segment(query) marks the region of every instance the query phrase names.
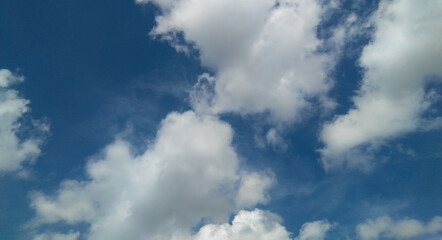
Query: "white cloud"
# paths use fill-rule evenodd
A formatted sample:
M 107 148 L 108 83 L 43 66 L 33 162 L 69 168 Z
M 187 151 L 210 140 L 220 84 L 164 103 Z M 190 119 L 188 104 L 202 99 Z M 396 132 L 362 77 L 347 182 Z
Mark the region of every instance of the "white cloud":
M 291 233 L 287 231 L 285 227 L 281 225 L 281 221 L 280 217 L 270 212 L 257 209 L 253 211 L 241 211 L 236 215 L 231 224 L 226 224 L 228 223 L 218 225 L 214 224 L 209 224 L 202 227 L 197 234 L 193 236 L 192 240 L 292 240 Z M 300 230 L 300 235 L 293 240 L 324 240 L 327 232 L 332 228 L 332 225 L 325 220 L 319 221 L 305 223 Z
M 236 203 L 241 206 L 246 207 L 252 207 L 259 203 L 266 204 L 269 202 L 270 198 L 265 191 L 273 185 L 274 179 L 270 177 L 263 178 L 261 174 L 255 172 L 253 173 L 246 173 L 242 174 L 240 186 L 236 198 Z
M 303 224 L 303 225 L 300 230 L 300 234 L 299 235 L 295 240 L 321 240 L 325 239 L 326 233 L 335 225 L 330 223 L 326 220 L 322 220 L 320 221 L 316 221 Z
M 425 120 L 422 116 L 435 101 L 433 91 L 425 91 L 427 83 L 436 79 L 440 80 L 442 75 L 442 59 L 439 55 L 442 51 L 442 32 L 437 29 L 442 29 L 442 0 L 428 1 L 424 3 L 411 0 L 395 0 L 393 1 L 381 1 L 379 8 L 371 18 L 372 23 L 375 28 L 372 41 L 365 47 L 360 58 L 360 64 L 365 70 L 361 86 L 353 100 L 354 106 L 347 114 L 336 117 L 332 122 L 325 124 L 320 138 L 325 143 L 325 147 L 321 151 L 323 164 L 326 169 L 345 166 L 369 169 L 372 165 L 370 161 L 370 154 L 383 142 L 421 128 Z
M 190 233 L 192 227 L 205 222 L 225 222 L 231 213 L 245 207 L 249 207 L 259 203 L 266 203 L 269 199 L 265 190 L 271 186 L 273 179 L 270 174 L 240 171 L 238 158 L 231 144 L 233 132 L 228 124 L 208 115 L 201 116 L 190 111 L 183 113 L 171 113 L 162 122 L 155 140 L 143 153 L 135 154 L 130 144 L 122 140 L 117 140 L 106 148 L 101 155 L 94 158 L 87 165 L 89 180 L 81 181 L 69 180 L 62 183 L 56 194 L 50 196 L 37 192 L 32 194 L 30 206 L 36 210 L 36 216 L 29 226 L 37 227 L 41 225 L 62 222 L 72 225 L 82 222 L 91 224 L 87 238 L 92 240 L 105 239 L 169 239 L 175 236 L 183 236 Z
M 191 240 L 271 240 L 291 240 L 290 234 L 280 223 L 281 221 L 279 217 L 269 212 L 256 209 L 253 211 L 241 211 L 236 215 L 231 224 L 224 224 L 218 225 L 212 224 L 202 227 L 196 235 Z
M 26 174 L 26 170 L 22 167 L 24 163 L 30 163 L 41 153 L 40 146 L 43 140 L 40 136 L 28 137 L 19 137 L 18 132 L 23 135 L 21 121 L 28 117 L 24 115 L 30 111 L 28 106 L 30 101 L 19 96 L 19 92 L 9 87 L 14 84 L 24 81 L 24 77 L 16 75 L 5 69 L 0 69 L 0 153 L 0 173 L 13 172 L 17 172 L 20 174 Z M 37 121 L 33 122 L 35 130 L 41 133 L 47 132 L 49 130 L 47 124 Z
M 13 84 L 22 82 L 24 81 L 24 77 L 16 75 L 11 72 L 7 69 L 0 69 L 0 87 L 5 88 L 6 88 Z
M 196 111 L 216 113 L 233 112 L 244 114 L 269 113 L 272 120 L 278 123 L 290 123 L 303 118 L 300 113 L 310 107 L 313 99 L 323 98 L 332 85 L 332 81 L 327 74 L 334 64 L 335 54 L 317 51 L 324 44 L 324 40 L 318 39 L 316 35 L 316 29 L 321 20 L 321 14 L 329 8 L 317 1 L 303 0 L 179 0 L 175 1 L 165 0 L 139 0 L 138 3 L 154 3 L 160 7 L 162 14 L 156 18 L 156 27 L 151 31 L 151 35 L 166 39 L 179 51 L 189 52 L 189 48 L 196 48 L 199 52 L 202 64 L 214 70 L 214 77 L 204 73 L 195 87 L 191 96 L 191 103 Z M 327 107 L 334 106 L 326 101 L 319 100 Z
M 431 221 L 426 224 L 414 219 L 405 219 L 398 221 L 393 220 L 387 216 L 377 218 L 376 220 L 368 220 L 364 223 L 357 225 L 356 231 L 359 238 L 363 240 L 368 240 L 384 238 L 405 239 L 425 236 L 434 235 L 442 232 L 442 217 L 436 216 Z
M 77 240 L 80 234 L 78 233 L 80 232 L 73 232 L 71 233 L 66 234 L 56 233 L 45 233 L 36 235 L 33 239 L 34 240 Z

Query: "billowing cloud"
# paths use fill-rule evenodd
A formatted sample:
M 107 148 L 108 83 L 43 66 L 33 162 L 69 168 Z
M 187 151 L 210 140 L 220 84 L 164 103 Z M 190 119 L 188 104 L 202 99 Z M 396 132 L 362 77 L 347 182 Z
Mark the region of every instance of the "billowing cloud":
M 442 217 L 438 216 L 434 217 L 431 221 L 426 224 L 420 221 L 413 219 L 405 219 L 397 221 L 392 220 L 389 216 L 378 217 L 376 220 L 368 220 L 364 223 L 357 225 L 356 232 L 360 240 L 390 239 L 406 239 L 420 237 L 425 236 L 429 236 L 442 233 Z
M 270 212 L 257 209 L 253 211 L 241 211 L 236 215 L 231 224 L 226 223 L 221 225 L 211 224 L 206 225 L 200 229 L 198 233 L 193 236 L 192 240 L 271 240 L 292 240 L 291 233 L 287 231 L 285 227 L 281 225 L 281 221 L 280 217 Z M 325 239 L 326 233 L 331 229 L 332 225 L 325 220 L 305 223 L 300 230 L 299 236 L 293 240 L 321 240 Z
M 302 111 L 319 102 L 318 106 L 334 107 L 325 96 L 333 84 L 328 74 L 330 69 L 334 66 L 335 54 L 319 50 L 325 46 L 324 40 L 318 38 L 316 32 L 323 13 L 328 7 L 316 1 L 304 0 L 258 0 L 254 1 L 244 0 L 138 0 L 139 3 L 154 3 L 161 9 L 162 14 L 156 18 L 156 25 L 150 35 L 167 40 L 179 51 L 189 52 L 193 49 L 198 50 L 202 64 L 212 70 L 214 74 L 202 74 L 194 88 L 190 98 L 194 109 L 199 112 L 221 113 L 234 112 L 245 115 L 259 113 L 269 114 L 270 119 L 278 123 L 290 123 L 303 118 Z
M 258 203 L 266 203 L 269 199 L 265 191 L 273 184 L 273 178 L 271 174 L 244 171 L 239 169 L 239 160 L 231 144 L 233 132 L 229 125 L 212 116 L 205 115 L 201 116 L 190 111 L 183 113 L 170 113 L 162 122 L 155 140 L 142 153 L 137 153 L 129 143 L 120 139 L 106 147 L 102 154 L 91 159 L 86 168 L 89 179 L 84 181 L 68 180 L 63 182 L 54 195 L 46 195 L 40 192 L 33 192 L 31 199 L 31 206 L 36 212 L 36 217 L 29 223 L 31 227 L 64 222 L 70 225 L 81 223 L 90 223 L 89 233 L 85 233 L 88 239 L 95 240 L 108 239 L 170 239 L 177 236 L 189 235 L 192 228 L 202 223 L 211 222 L 225 222 L 232 213 L 244 207 L 251 207 Z
M 30 110 L 28 106 L 30 101 L 19 96 L 19 92 L 11 88 L 11 86 L 17 83 L 24 81 L 24 77 L 14 74 L 6 69 L 0 69 L 0 154 L 0 174 L 8 172 L 18 172 L 22 174 L 26 174 L 26 170 L 22 168 L 24 163 L 30 163 L 41 153 L 40 146 L 44 140 L 40 136 L 27 137 L 27 132 L 23 132 L 22 122 L 25 118 L 29 120 L 26 115 Z M 35 132 L 43 133 L 48 131 L 48 125 L 34 120 L 33 125 Z
M 378 146 L 391 139 L 416 130 L 421 129 L 437 118 L 432 119 L 424 116 L 435 104 L 439 98 L 437 91 L 432 89 L 429 84 L 440 82 L 442 74 L 442 59 L 439 55 L 442 51 L 442 14 L 442 0 L 428 1 L 424 3 L 411 0 L 396 0 L 392 1 L 381 1 L 378 9 L 371 18 L 374 29 L 372 40 L 363 50 L 360 60 L 360 64 L 365 70 L 361 86 L 353 100 L 355 106 L 349 110 L 347 114 L 336 117 L 332 122 L 325 124 L 320 137 L 326 146 L 321 150 L 323 164 L 326 169 L 338 167 L 345 165 L 366 170 L 371 168 L 371 154 Z
M 200 229 L 198 233 L 191 240 L 266 240 L 270 239 L 275 240 L 291 240 L 289 232 L 280 224 L 281 220 L 278 216 L 266 211 L 256 209 L 253 211 L 241 211 L 236 215 L 231 224 L 227 224 L 227 223 L 219 225 L 213 224 L 206 225 Z

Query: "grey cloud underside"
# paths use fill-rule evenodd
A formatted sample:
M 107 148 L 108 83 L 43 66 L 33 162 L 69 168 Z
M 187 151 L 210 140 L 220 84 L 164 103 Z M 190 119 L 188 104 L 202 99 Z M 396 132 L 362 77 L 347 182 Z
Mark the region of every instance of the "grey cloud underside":
M 76 240 L 79 238 L 80 234 L 79 232 L 72 232 L 65 234 L 60 233 L 48 232 L 49 233 L 44 233 L 34 236 L 33 240 Z

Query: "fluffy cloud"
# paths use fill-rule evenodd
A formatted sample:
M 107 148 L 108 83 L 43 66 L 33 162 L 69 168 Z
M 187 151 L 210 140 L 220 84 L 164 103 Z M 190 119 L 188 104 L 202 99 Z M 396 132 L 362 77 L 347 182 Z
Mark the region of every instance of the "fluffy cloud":
M 137 154 L 129 143 L 122 140 L 117 140 L 106 148 L 103 153 L 89 161 L 87 168 L 89 179 L 84 181 L 68 180 L 62 183 L 55 195 L 49 196 L 39 192 L 33 192 L 31 206 L 36 210 L 36 217 L 29 224 L 34 227 L 62 222 L 72 225 L 83 222 L 91 224 L 86 238 L 93 240 L 104 239 L 169 239 L 179 236 L 188 236 L 193 226 L 207 222 L 225 222 L 232 212 L 261 203 L 267 203 L 268 197 L 264 191 L 272 185 L 273 179 L 270 174 L 240 171 L 238 158 L 231 144 L 233 132 L 230 126 L 214 117 L 206 115 L 201 116 L 191 111 L 183 113 L 171 113 L 162 122 L 154 142 L 148 146 L 147 150 Z
M 436 0 L 423 3 L 410 0 L 396 0 L 392 1 L 381 1 L 379 8 L 371 18 L 372 24 L 375 28 L 372 41 L 364 48 L 359 62 L 365 71 L 361 86 L 353 100 L 354 106 L 347 114 L 336 117 L 333 121 L 325 125 L 322 131 L 321 138 L 325 145 L 321 151 L 323 164 L 326 169 L 343 166 L 370 169 L 370 153 L 385 141 L 390 139 L 421 128 L 431 119 L 424 119 L 423 115 L 439 97 L 436 90 L 428 90 L 428 83 L 441 80 L 442 72 L 442 59 L 439 55 L 442 51 L 442 32 L 438 30 L 442 28 L 442 0 Z
M 0 174 L 8 172 L 19 172 L 24 175 L 26 172 L 23 168 L 23 164 L 32 162 L 41 152 L 40 147 L 43 139 L 37 136 L 28 138 L 24 137 L 18 137 L 25 135 L 21 126 L 21 121 L 27 118 L 25 114 L 29 112 L 29 106 L 30 101 L 19 96 L 18 91 L 11 89 L 11 85 L 22 82 L 25 79 L 21 76 L 16 75 L 5 69 L 0 69 L 0 153 Z M 35 121 L 33 124 L 36 132 L 43 133 L 48 131 L 48 127 L 46 124 Z
M 357 225 L 356 231 L 359 238 L 363 240 L 368 240 L 384 238 L 405 239 L 419 237 L 427 235 L 433 235 L 442 232 L 442 217 L 436 216 L 431 221 L 426 224 L 414 219 L 406 219 L 398 221 L 393 221 L 389 216 L 385 216 L 379 218 L 375 220 L 369 220 L 362 224 Z
M 224 224 L 218 225 L 212 224 L 202 227 L 196 235 L 191 239 L 196 240 L 266 240 L 270 239 L 275 240 L 290 240 L 290 234 L 280 223 L 280 218 L 272 213 L 256 209 L 253 211 L 241 211 L 236 215 L 231 224 Z
M 265 190 L 269 188 L 273 185 L 273 178 L 269 177 L 265 178 L 262 178 L 262 174 L 254 172 L 256 173 L 246 173 L 242 175 L 239 189 L 235 199 L 237 204 L 244 207 L 252 207 L 258 203 L 267 204 L 271 198 L 266 194 Z
M 280 224 L 281 220 L 278 216 L 269 212 L 256 209 L 253 211 L 241 211 L 236 215 L 231 224 L 220 224 L 222 225 L 210 224 L 205 226 L 200 229 L 198 233 L 193 236 L 192 240 L 270 240 L 292 240 L 290 236 L 291 234 Z M 326 234 L 330 229 L 333 226 L 325 220 L 306 223 L 302 226 L 299 236 L 293 240 L 323 240 Z
M 317 1 L 303 0 L 187 0 L 138 0 L 139 3 L 153 3 L 160 7 L 162 14 L 156 18 L 156 27 L 151 31 L 151 35 L 167 40 L 179 51 L 189 52 L 193 48 L 198 50 L 202 64 L 214 71 L 214 75 L 202 74 L 191 95 L 191 103 L 196 111 L 213 113 L 234 112 L 244 114 L 267 113 L 274 122 L 291 122 L 302 119 L 301 112 L 317 102 L 322 102 L 324 107 L 332 107 L 324 96 L 333 84 L 327 73 L 334 65 L 334 54 L 321 52 L 319 48 L 324 47 L 325 42 L 317 37 L 316 31 L 322 14 L 328 8 Z
M 295 240 L 321 240 L 325 239 L 326 233 L 334 226 L 326 220 L 322 220 L 320 221 L 316 221 L 308 223 L 303 224 L 303 226 L 301 227 L 299 235 Z

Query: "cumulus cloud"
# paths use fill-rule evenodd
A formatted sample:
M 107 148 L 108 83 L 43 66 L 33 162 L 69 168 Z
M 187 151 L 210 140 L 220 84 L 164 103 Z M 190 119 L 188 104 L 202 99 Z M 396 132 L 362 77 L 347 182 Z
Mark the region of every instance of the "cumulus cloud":
M 361 86 L 353 100 L 354 106 L 344 115 L 338 116 L 331 122 L 324 125 L 320 138 L 326 146 L 320 150 L 322 157 L 322 163 L 326 169 L 344 166 L 360 168 L 366 170 L 372 168 L 371 155 L 381 144 L 388 140 L 422 128 L 423 123 L 430 121 L 423 116 L 437 101 L 435 90 L 428 90 L 429 82 L 440 82 L 442 74 L 442 59 L 439 55 L 442 51 L 442 32 L 438 30 L 442 28 L 442 1 L 438 0 L 423 3 L 410 0 L 395 0 L 393 1 L 381 1 L 378 9 L 371 18 L 371 22 L 375 30 L 372 37 L 372 41 L 364 48 L 359 61 L 364 70 L 364 74 Z
M 198 233 L 193 236 L 192 240 L 266 240 L 270 239 L 275 240 L 290 240 L 290 233 L 280 224 L 281 220 L 278 216 L 269 212 L 257 209 L 253 211 L 241 211 L 236 215 L 231 224 L 226 223 L 221 225 L 211 224 L 205 226 L 200 229 Z
M 209 222 L 217 223 L 226 221 L 231 213 L 245 207 L 253 206 L 258 203 L 266 203 L 269 199 L 266 190 L 271 186 L 273 179 L 272 174 L 241 171 L 238 166 L 239 160 L 231 144 L 233 132 L 228 124 L 208 115 L 198 115 L 191 111 L 183 113 L 170 113 L 162 122 L 154 142 L 142 153 L 135 153 L 132 146 L 126 141 L 119 139 L 105 148 L 102 154 L 91 159 L 86 168 L 89 179 L 84 181 L 70 180 L 64 181 L 54 195 L 47 195 L 40 192 L 34 192 L 31 197 L 31 206 L 36 212 L 36 217 L 28 224 L 32 227 L 63 222 L 72 225 L 80 223 L 87 223 L 91 226 L 86 234 L 90 240 L 109 239 L 170 239 L 177 236 L 186 236 L 190 234 L 191 229 L 199 224 Z
M 24 163 L 30 163 L 41 153 L 40 146 L 44 139 L 40 136 L 27 137 L 26 132 L 23 132 L 22 121 L 26 119 L 30 120 L 26 115 L 30 110 L 28 106 L 30 101 L 19 96 L 19 92 L 11 88 L 11 86 L 24 81 L 24 77 L 17 75 L 6 69 L 0 69 L 0 153 L 0 174 L 8 172 L 18 172 L 21 174 L 26 174 L 26 170 L 22 167 Z M 35 132 L 44 133 L 49 130 L 48 125 L 42 122 L 34 121 L 33 122 Z
M 156 17 L 156 25 L 150 35 L 169 41 L 179 51 L 189 52 L 193 49 L 198 50 L 202 64 L 213 71 L 213 75 L 206 73 L 201 76 L 191 95 L 191 103 L 196 111 L 214 113 L 234 112 L 242 114 L 251 114 L 262 113 L 269 114 L 270 119 L 279 123 L 290 123 L 303 118 L 301 112 L 319 102 L 326 108 L 335 106 L 327 101 L 325 95 L 333 84 L 328 72 L 334 67 L 335 54 L 319 51 L 325 44 L 325 40 L 319 39 L 316 34 L 317 28 L 321 21 L 321 15 L 329 7 L 317 1 L 299 0 L 212 0 L 138 0 L 137 3 L 154 3 L 161 9 L 162 15 Z
M 392 220 L 389 216 L 378 217 L 376 220 L 368 220 L 364 223 L 357 225 L 356 231 L 359 238 L 363 240 L 384 239 L 382 238 L 405 239 L 414 238 L 418 237 L 434 235 L 442 232 L 442 217 L 438 216 L 434 217 L 431 221 L 426 224 L 420 221 L 413 219 L 405 219 L 397 221 Z
M 198 233 L 193 236 L 192 240 L 270 240 L 292 240 L 291 233 L 287 231 L 285 227 L 281 225 L 281 221 L 280 217 L 270 212 L 257 209 L 253 211 L 241 211 L 236 215 L 231 224 L 226 223 L 221 225 L 209 224 L 201 228 Z M 306 223 L 302 226 L 298 237 L 293 240 L 321 240 L 325 239 L 326 233 L 331 229 L 332 225 L 325 220 Z

